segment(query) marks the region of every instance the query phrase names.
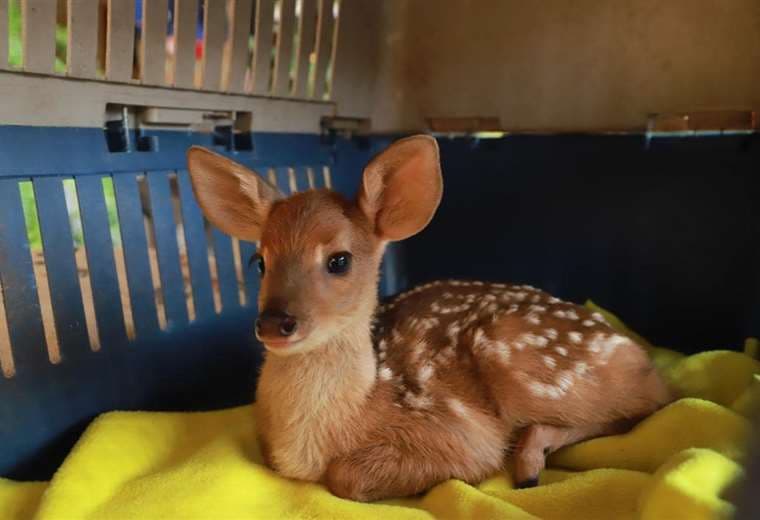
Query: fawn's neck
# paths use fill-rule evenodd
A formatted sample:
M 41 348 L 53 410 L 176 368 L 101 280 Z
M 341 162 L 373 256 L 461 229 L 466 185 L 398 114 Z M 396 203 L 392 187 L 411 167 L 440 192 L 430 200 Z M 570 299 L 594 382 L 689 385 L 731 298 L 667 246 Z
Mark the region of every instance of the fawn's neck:
M 342 419 L 347 419 L 346 415 L 357 414 L 373 387 L 376 379 L 376 362 L 370 332 L 370 313 L 358 320 L 332 338 L 323 346 L 303 354 L 284 357 L 268 354 L 262 372 L 262 399 L 271 398 L 273 403 L 288 403 L 287 408 L 296 413 L 310 415 L 320 413 L 334 417 L 339 414 Z
M 331 456 L 351 449 L 363 428 L 362 420 L 368 409 L 367 404 L 376 380 L 376 365 L 368 321 L 361 327 L 350 327 L 313 352 L 286 357 L 268 355 L 263 367 L 257 392 L 258 405 L 263 413 L 260 433 L 271 445 L 271 455 L 277 469 L 286 476 L 308 480 L 317 480 L 324 472 Z

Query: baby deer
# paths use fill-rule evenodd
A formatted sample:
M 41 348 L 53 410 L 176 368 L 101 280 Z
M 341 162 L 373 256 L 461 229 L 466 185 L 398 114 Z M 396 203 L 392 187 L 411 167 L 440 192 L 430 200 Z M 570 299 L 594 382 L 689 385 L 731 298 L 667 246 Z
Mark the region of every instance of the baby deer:
M 356 201 L 327 190 L 311 190 L 285 198 L 261 177 L 228 159 L 196 146 L 187 153 L 196 198 L 208 220 L 226 233 L 248 241 L 261 241 L 256 259 L 261 277 L 256 335 L 267 351 L 258 383 L 256 409 L 261 448 L 266 464 L 286 477 L 325 483 L 336 496 L 365 501 L 418 494 L 451 477 L 475 484 L 503 468 L 512 457 L 517 487 L 535 486 L 547 453 L 581 440 L 622 431 L 671 400 L 669 392 L 639 344 L 615 332 L 600 315 L 531 287 L 473 281 L 441 281 L 419 286 L 380 306 L 377 297 L 378 270 L 387 242 L 407 239 L 427 226 L 442 197 L 442 183 L 437 144 L 433 137 L 417 136 L 397 141 L 367 165 Z

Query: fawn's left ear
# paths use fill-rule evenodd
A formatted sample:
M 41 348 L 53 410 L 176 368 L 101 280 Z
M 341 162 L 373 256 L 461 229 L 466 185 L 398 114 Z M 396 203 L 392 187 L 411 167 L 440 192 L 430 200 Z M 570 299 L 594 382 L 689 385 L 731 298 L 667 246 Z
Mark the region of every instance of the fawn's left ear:
M 239 239 L 253 242 L 259 240 L 270 209 L 276 200 L 282 196 L 277 189 L 251 170 L 225 157 L 198 146 L 192 146 L 187 154 L 188 167 L 194 193 L 205 217 L 215 226 L 224 232 Z
M 442 194 L 442 180 L 437 141 L 430 136 L 418 135 L 397 141 L 369 162 L 364 171 L 362 184 L 358 197 L 358 204 L 363 213 L 373 222 L 376 235 L 383 240 L 398 241 L 414 235 L 426 227 L 432 218 L 440 202 Z

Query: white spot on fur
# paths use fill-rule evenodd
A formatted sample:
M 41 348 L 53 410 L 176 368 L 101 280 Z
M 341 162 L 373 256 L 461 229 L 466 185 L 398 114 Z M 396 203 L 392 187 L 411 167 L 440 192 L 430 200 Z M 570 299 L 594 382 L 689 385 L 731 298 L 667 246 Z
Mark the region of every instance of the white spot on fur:
M 416 343 L 411 350 L 411 360 L 410 358 L 411 363 L 415 363 L 428 348 L 428 345 L 426 341 L 422 339 L 417 339 Z
M 384 351 L 380 351 L 378 354 L 378 358 L 380 361 L 384 361 L 386 358 L 386 352 Z
M 566 314 L 566 318 L 570 320 L 577 321 L 579 318 L 578 313 L 577 315 L 576 311 L 571 309 L 571 310 L 566 311 L 565 316 Z
M 591 314 L 592 318 L 592 319 L 600 323 L 606 323 L 606 321 L 604 317 L 601 313 L 595 312 Z
M 411 392 L 406 392 L 405 396 L 405 400 L 407 404 L 411 407 L 415 409 L 426 409 L 431 408 L 433 404 L 432 400 L 429 396 L 421 395 L 417 396 Z
M 538 325 L 542 322 L 541 321 L 539 316 L 535 314 L 528 314 L 525 319 L 530 323 L 534 325 Z
M 568 337 L 570 341 L 571 342 L 575 344 L 579 344 L 583 342 L 583 337 L 582 333 L 574 331 L 572 332 L 568 332 Z
M 420 369 L 418 373 L 418 380 L 420 384 L 424 386 L 430 379 L 434 373 L 434 367 L 429 363 L 425 363 Z
M 513 296 L 515 299 L 521 302 L 525 300 L 527 297 L 528 296 L 526 292 L 517 292 L 519 293 L 514 293 Z
M 484 284 L 484 282 L 480 281 L 473 281 L 472 284 L 474 286 L 483 286 Z
M 467 417 L 467 410 L 465 406 L 459 399 L 453 398 L 447 398 L 447 404 L 448 406 L 454 414 L 458 416 L 463 418 Z
M 546 347 L 548 344 L 548 340 L 546 337 L 540 336 L 530 333 L 526 333 L 521 335 L 518 339 L 518 341 L 540 348 Z
M 379 372 L 380 379 L 384 381 L 388 381 L 392 379 L 394 375 L 392 371 L 389 367 L 382 367 Z
M 380 340 L 378 346 L 380 351 L 383 352 L 387 349 L 387 342 L 385 339 L 381 339 L 383 340 Z
M 561 319 L 566 317 L 566 315 L 565 311 L 561 310 L 557 310 L 552 313 L 555 317 L 560 318 L 562 318 Z
M 568 390 L 574 383 L 573 372 L 565 370 L 567 371 L 561 371 L 558 377 L 556 383 L 557 385 L 563 392 Z
M 444 292 L 442 296 L 444 297 L 442 298 L 452 298 L 455 296 L 452 293 L 447 291 L 448 292 Z
M 540 294 L 536 294 L 531 298 L 531 302 L 536 303 L 538 303 L 541 299 L 541 298 Z
M 568 351 L 565 347 L 561 346 L 557 346 L 555 347 L 554 348 L 555 352 L 562 356 L 567 356 L 568 352 Z
M 551 297 L 547 300 L 549 304 L 556 304 L 561 302 L 562 301 L 558 298 L 554 297 Z
M 537 381 L 529 382 L 528 388 L 532 394 L 538 397 L 544 397 L 552 399 L 558 399 L 564 395 L 565 391 L 558 386 L 551 385 L 543 383 Z
M 602 364 L 606 363 L 609 358 L 616 349 L 630 342 L 629 338 L 616 334 L 609 337 L 602 343 L 601 348 L 602 360 Z
M 531 305 L 530 308 L 531 311 L 538 313 L 542 313 L 546 312 L 547 308 L 545 306 L 539 305 Z
M 554 358 L 545 355 L 543 358 L 544 363 L 548 368 L 552 368 L 552 369 L 556 367 L 556 361 Z
M 467 316 L 463 321 L 461 326 L 466 327 L 477 321 L 478 317 L 479 316 L 475 313 L 471 313 L 467 315 Z
M 595 325 L 595 322 L 591 320 L 584 320 L 582 323 L 583 326 L 587 327 L 591 327 Z
M 446 333 L 449 338 L 453 340 L 455 340 L 461 330 L 461 327 L 458 322 L 454 322 L 449 325 L 449 326 Z
M 510 358 L 510 350 L 508 345 L 501 341 L 488 338 L 482 329 L 477 329 L 473 336 L 473 351 L 480 353 L 483 355 L 496 358 L 500 363 L 508 363 Z
M 574 366 L 574 372 L 579 376 L 581 376 L 585 374 L 589 368 L 587 363 L 583 362 L 577 362 Z
M 426 330 L 430 330 L 438 326 L 440 322 L 437 318 L 433 317 L 428 317 L 420 319 L 420 325 L 422 329 Z
M 512 314 L 518 311 L 519 307 L 517 304 L 511 304 L 506 312 L 506 314 Z
M 544 329 L 544 333 L 547 338 L 553 341 L 557 339 L 558 335 L 558 333 L 556 329 L 552 328 Z

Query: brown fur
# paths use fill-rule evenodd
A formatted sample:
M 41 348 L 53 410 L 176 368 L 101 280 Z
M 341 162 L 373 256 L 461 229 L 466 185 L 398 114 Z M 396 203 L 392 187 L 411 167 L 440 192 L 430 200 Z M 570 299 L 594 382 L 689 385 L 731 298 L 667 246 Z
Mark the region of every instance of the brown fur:
M 387 240 L 399 240 L 425 227 L 440 201 L 441 185 L 436 142 L 420 137 L 401 141 L 369 163 L 358 201 L 352 202 L 327 191 L 310 191 L 279 201 L 261 187 L 240 190 L 231 183 L 203 182 L 205 210 L 217 211 L 227 197 L 236 198 L 233 209 L 249 204 L 264 220 L 232 218 L 233 235 L 261 238 L 260 252 L 266 265 L 259 298 L 259 310 L 276 309 L 298 318 L 298 333 L 282 341 L 268 335 L 261 338 L 268 350 L 257 388 L 260 442 L 267 464 L 287 477 L 325 482 L 334 494 L 359 501 L 417 494 L 450 477 L 474 483 L 503 468 L 505 457 L 515 445 L 515 477 L 519 485 L 533 481 L 543 467 L 545 454 L 585 438 L 619 432 L 623 423 L 646 416 L 670 400 L 670 395 L 640 346 L 614 332 L 601 317 L 580 306 L 561 301 L 531 287 L 477 282 L 434 282 L 410 291 L 379 307 L 376 299 L 378 268 Z M 191 168 L 193 178 L 220 171 L 218 156 L 196 149 Z M 341 277 L 326 272 L 325 260 L 336 251 L 352 252 L 352 270 Z M 206 160 L 215 167 L 203 170 Z

